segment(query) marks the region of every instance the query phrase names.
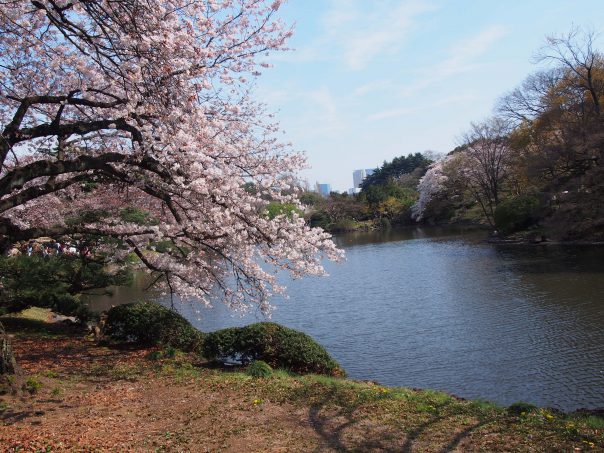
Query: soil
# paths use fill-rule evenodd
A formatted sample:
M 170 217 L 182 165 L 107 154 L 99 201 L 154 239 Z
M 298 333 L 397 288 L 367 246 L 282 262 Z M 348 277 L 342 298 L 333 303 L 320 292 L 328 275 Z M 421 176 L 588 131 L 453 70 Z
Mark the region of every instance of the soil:
M 22 396 L 0 395 L 0 452 L 104 451 L 127 452 L 167 451 L 216 452 L 319 452 L 343 451 L 420 452 L 511 451 L 604 451 L 602 431 L 597 429 L 568 435 L 558 427 L 549 429 L 548 414 L 541 412 L 538 418 L 511 418 L 499 409 L 487 409 L 434 392 L 389 389 L 375 384 L 316 377 L 288 377 L 283 373 L 267 379 L 254 379 L 242 373 L 214 369 L 192 357 L 150 348 L 137 349 L 99 345 L 83 333 L 75 331 L 67 334 L 19 332 L 13 343 L 18 361 L 29 376 L 27 392 Z

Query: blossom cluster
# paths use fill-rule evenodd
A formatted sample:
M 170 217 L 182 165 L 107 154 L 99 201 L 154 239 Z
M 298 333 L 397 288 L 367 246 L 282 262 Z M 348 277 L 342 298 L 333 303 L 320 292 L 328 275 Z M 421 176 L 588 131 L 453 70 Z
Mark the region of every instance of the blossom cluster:
M 286 269 L 293 277 L 323 273 L 322 258 L 339 259 L 341 255 L 325 232 L 310 228 L 295 213 L 270 219 L 265 214 L 268 202 L 297 203 L 294 174 L 306 165 L 305 157 L 275 139 L 278 126 L 250 96 L 253 81 L 267 65 L 262 59 L 268 51 L 283 50 L 291 31 L 275 18 L 280 1 L 240 0 L 16 0 L 0 5 L 0 129 L 0 238 L 24 239 L 37 236 L 90 234 L 118 238 L 121 250 L 136 253 L 148 268 L 160 276 L 166 287 L 186 298 L 196 298 L 207 304 L 218 291 L 227 305 L 238 308 L 256 304 L 267 313 L 269 296 L 283 289 L 276 282 L 275 273 Z M 147 211 L 157 221 L 146 224 L 131 222 L 119 213 L 129 206 Z M 151 244 L 168 240 L 172 245 L 166 253 L 150 253 Z M 101 218 L 87 219 L 81 212 L 102 212 Z

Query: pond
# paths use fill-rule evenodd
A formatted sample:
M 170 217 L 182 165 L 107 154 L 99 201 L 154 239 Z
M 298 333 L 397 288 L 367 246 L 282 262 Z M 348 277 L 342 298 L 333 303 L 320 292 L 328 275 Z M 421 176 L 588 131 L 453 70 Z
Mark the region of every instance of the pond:
M 448 228 L 415 228 L 406 230 L 344 234 L 336 237 L 337 244 L 346 250 L 346 262 L 339 264 L 327 263 L 328 277 L 287 281 L 289 300 L 276 298 L 272 320 L 312 335 L 340 362 L 352 379 L 374 380 L 386 385 L 439 389 L 462 397 L 487 399 L 506 405 L 520 400 L 564 410 L 604 407 L 604 246 L 496 245 L 485 243 L 485 232 Z M 218 305 L 212 310 L 199 310 L 195 305 L 177 304 L 180 311 L 201 330 L 207 331 L 264 320 L 258 312 L 241 317 Z M 95 302 L 101 306 L 140 299 L 144 281 L 141 277 L 137 287 L 124 289 L 113 298 Z

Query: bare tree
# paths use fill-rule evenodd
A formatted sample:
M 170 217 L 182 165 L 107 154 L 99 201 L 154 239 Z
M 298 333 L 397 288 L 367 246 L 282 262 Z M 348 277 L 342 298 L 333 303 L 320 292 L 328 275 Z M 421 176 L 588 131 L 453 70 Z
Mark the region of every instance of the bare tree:
M 560 82 L 563 78 L 563 72 L 559 67 L 544 71 L 540 71 L 527 77 L 521 85 L 505 95 L 499 100 L 496 109 L 499 115 L 515 124 L 519 124 L 532 121 L 539 116 L 545 115 L 550 108 L 550 104 L 547 100 L 551 93 L 555 91 Z
M 494 211 L 500 200 L 502 186 L 509 174 L 510 149 L 508 145 L 509 123 L 500 118 L 495 117 L 480 123 L 472 123 L 470 131 L 464 135 L 464 160 L 463 171 L 469 189 L 480 205 L 489 223 L 494 227 Z
M 531 153 L 532 168 L 547 180 L 556 181 L 560 178 L 565 181 L 581 175 L 601 160 L 604 138 L 604 124 L 600 115 L 602 99 L 604 95 L 604 58 L 593 46 L 595 36 L 594 32 L 585 32 L 575 28 L 565 35 L 548 37 L 545 44 L 534 59 L 541 63 L 551 63 L 551 67 L 528 77 L 521 86 L 506 95 L 499 101 L 498 114 L 518 126 L 526 127 L 524 148 Z
M 553 62 L 571 74 L 577 88 L 588 93 L 595 113 L 598 117 L 601 111 L 600 98 L 603 88 L 602 79 L 594 74 L 602 65 L 602 56 L 592 47 L 597 34 L 592 31 L 584 31 L 575 27 L 566 34 L 558 36 L 547 36 L 546 45 L 542 47 L 535 57 L 537 62 Z

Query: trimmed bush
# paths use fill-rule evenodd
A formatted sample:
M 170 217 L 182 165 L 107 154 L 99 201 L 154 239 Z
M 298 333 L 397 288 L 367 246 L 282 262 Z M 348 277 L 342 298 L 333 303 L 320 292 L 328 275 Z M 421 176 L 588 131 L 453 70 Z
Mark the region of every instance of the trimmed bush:
M 272 372 L 272 368 L 265 362 L 261 360 L 254 360 L 249 366 L 246 371 L 247 374 L 253 377 L 258 378 L 265 378 L 271 376 Z
M 533 404 L 521 401 L 519 401 L 510 405 L 507 409 L 508 414 L 515 416 L 518 416 L 534 412 L 538 410 L 537 406 L 533 405 Z
M 194 328 L 187 320 L 177 313 L 156 303 L 143 302 L 116 306 L 109 310 L 103 332 L 109 338 L 116 341 L 134 343 L 146 345 L 162 345 L 179 349 L 188 352 L 201 352 L 205 334 Z
M 313 373 L 340 376 L 345 374 L 341 368 L 330 356 L 325 349 L 306 334 L 271 322 L 262 322 L 239 328 L 230 328 L 221 330 L 208 334 L 204 342 L 203 353 L 209 359 L 233 359 L 238 360 L 245 364 L 255 360 L 262 360 L 274 368 L 282 368 L 298 373 Z
M 357 222 L 352 219 L 343 219 L 338 221 L 331 224 L 328 228 L 330 232 L 346 232 L 353 231 L 357 229 Z
M 325 230 L 329 229 L 331 223 L 331 219 L 328 213 L 323 211 L 314 212 L 310 217 L 309 223 L 312 228 L 319 227 Z
M 529 195 L 521 195 L 501 202 L 497 207 L 494 213 L 495 224 L 497 228 L 506 234 L 521 230 L 529 226 L 534 223 L 537 217 L 537 211 L 539 207 L 539 202 L 537 198 Z

